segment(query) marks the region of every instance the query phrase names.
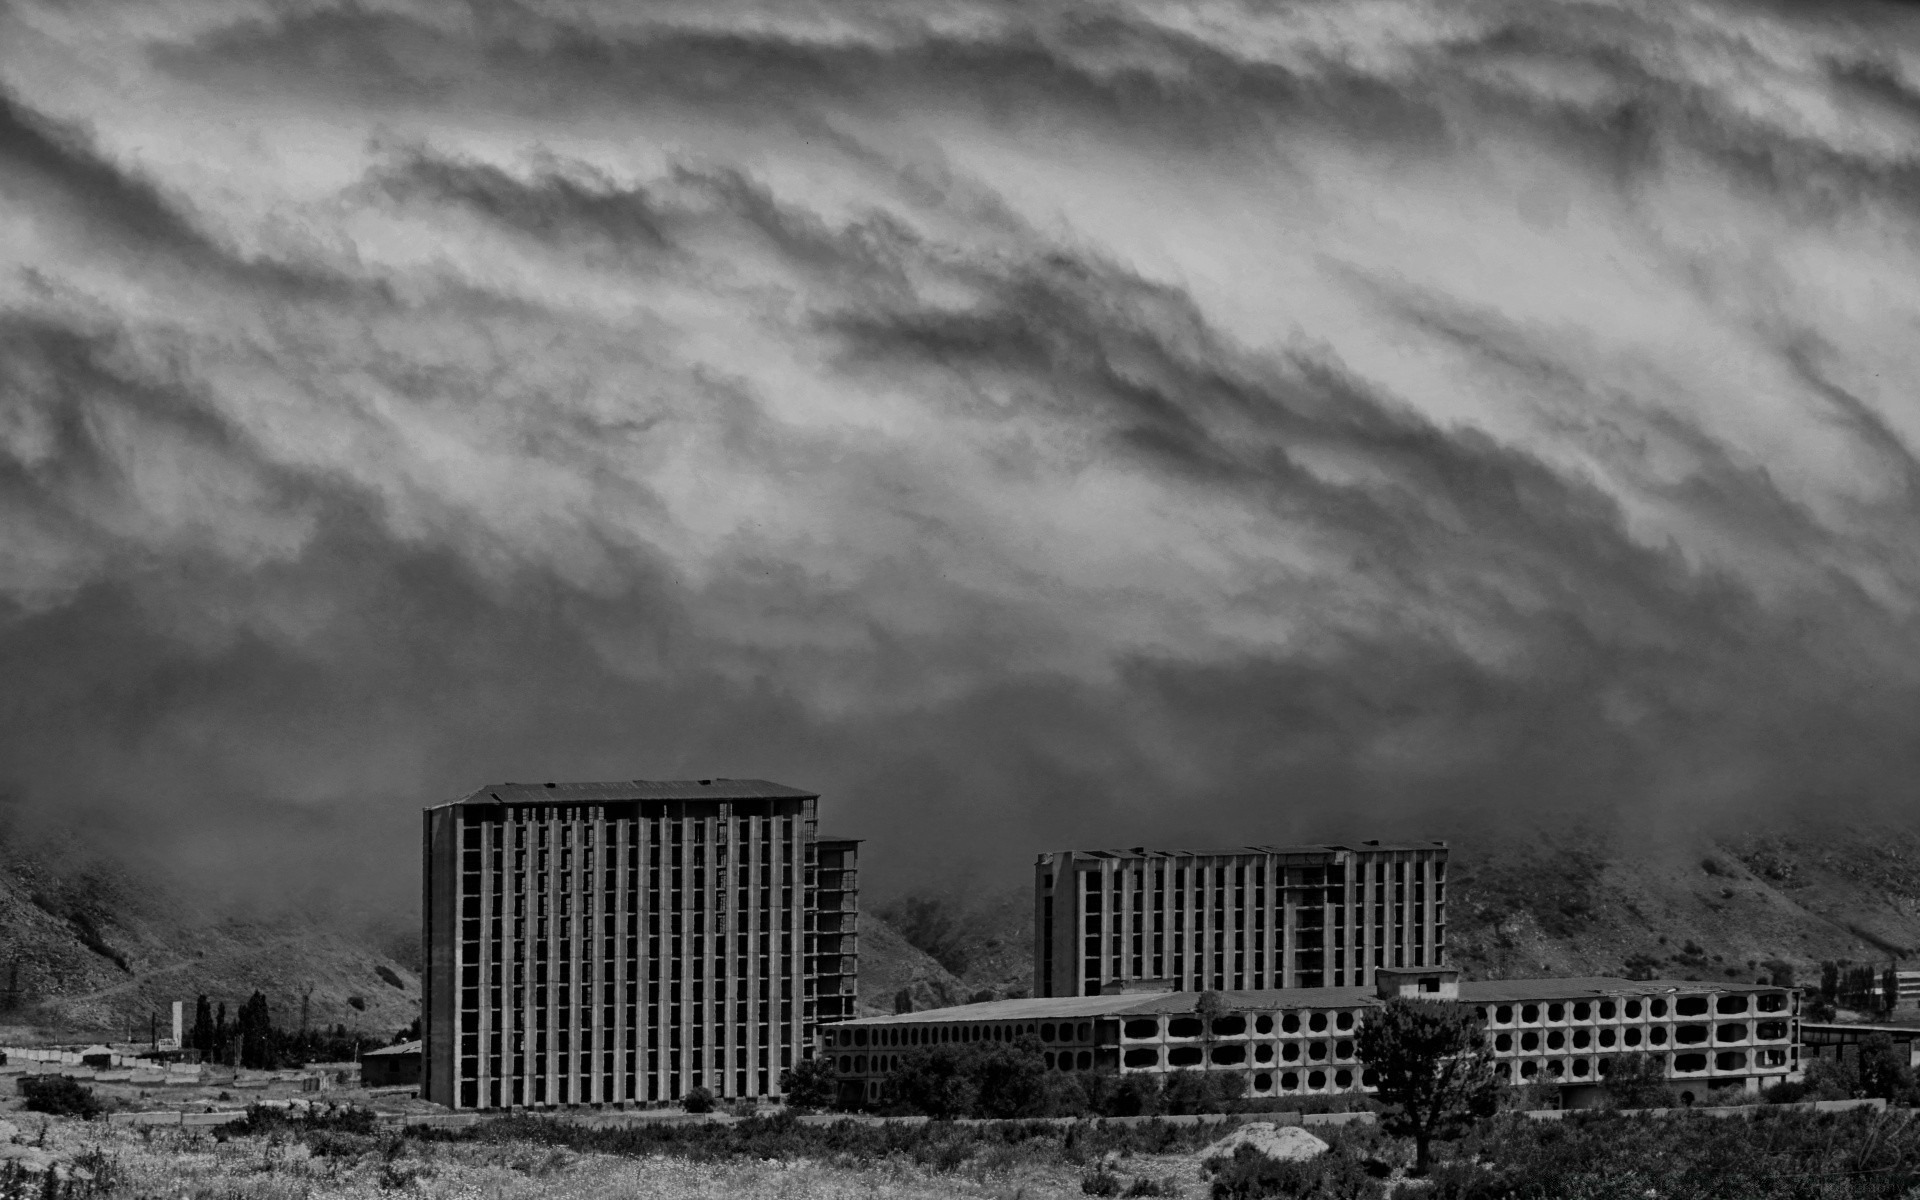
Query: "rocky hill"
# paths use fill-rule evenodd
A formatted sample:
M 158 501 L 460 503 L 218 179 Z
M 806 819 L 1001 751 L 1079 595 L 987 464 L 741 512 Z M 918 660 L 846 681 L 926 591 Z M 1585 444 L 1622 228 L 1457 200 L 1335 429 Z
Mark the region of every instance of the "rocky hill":
M 1906 827 L 1808 823 L 1637 843 L 1598 831 L 1569 828 L 1453 831 L 1449 940 L 1453 960 L 1473 977 L 1614 974 L 1690 978 L 1752 978 L 1790 969 L 1799 980 L 1816 979 L 1822 959 L 1879 964 L 1920 959 L 1920 834 Z M 304 996 L 309 1022 L 388 1033 L 412 1022 L 418 1006 L 416 914 L 399 912 L 372 919 L 310 905 L 272 915 L 189 892 L 75 848 L 0 842 L 0 1036 L 9 1025 L 118 1036 L 145 1030 L 150 1016 L 203 992 L 234 1007 L 257 988 L 269 996 L 277 1025 L 298 1025 Z M 862 918 L 859 1008 L 866 1013 L 892 1013 L 902 992 L 916 1010 L 1029 992 L 1032 931 L 1031 893 L 1025 884 L 991 886 L 972 879 L 871 903 Z
M 233 1011 L 256 989 L 267 995 L 276 1025 L 298 1027 L 302 1014 L 314 1025 L 341 1025 L 386 1035 L 407 1026 L 417 1014 L 419 989 L 416 974 L 384 948 L 388 935 L 364 922 L 308 912 L 238 915 L 250 907 L 191 896 L 181 889 L 66 843 L 0 841 L 0 1027 L 70 1035 L 145 1036 L 155 1015 L 165 1022 L 173 1000 L 192 1002 L 201 992 Z
M 1456 963 L 1478 977 L 1536 974 L 1634 974 L 1697 979 L 1751 977 L 1789 967 L 1801 981 L 1816 977 L 1821 960 L 1882 964 L 1920 956 L 1920 834 L 1898 827 L 1805 824 L 1693 838 L 1659 848 L 1573 832 L 1457 843 L 1450 908 L 1450 945 Z
M 1806 822 L 1716 836 L 1711 833 L 1638 841 L 1613 832 L 1570 827 L 1453 830 L 1448 939 L 1453 962 L 1475 978 L 1539 975 L 1616 975 L 1697 979 L 1756 978 L 1790 970 L 1799 981 L 1817 980 L 1822 960 L 1920 965 L 1920 833 L 1904 827 Z M 899 935 L 899 947 L 938 961 L 964 993 L 1023 994 L 1030 985 L 1031 896 L 1021 884 L 986 890 L 971 883 L 896 897 L 874 907 Z M 894 972 L 894 943 L 869 936 L 863 947 L 863 971 Z

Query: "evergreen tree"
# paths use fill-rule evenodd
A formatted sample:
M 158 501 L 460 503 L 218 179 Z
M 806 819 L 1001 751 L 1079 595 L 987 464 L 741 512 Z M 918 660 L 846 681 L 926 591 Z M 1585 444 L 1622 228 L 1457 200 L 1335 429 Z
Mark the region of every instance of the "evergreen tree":
M 1413 1137 L 1416 1147 L 1415 1173 L 1425 1174 L 1430 1164 L 1430 1141 L 1455 1137 L 1495 1113 L 1500 1085 L 1493 1071 L 1492 1052 L 1472 1008 L 1456 1002 L 1394 997 L 1366 1017 L 1355 1041 L 1360 1059 L 1378 1076 L 1377 1099 L 1386 1106 L 1380 1126 L 1391 1135 Z
M 204 994 L 200 994 L 197 999 L 193 1026 L 188 1040 L 190 1047 L 200 1052 L 203 1058 L 210 1058 L 215 1048 L 216 1031 L 212 1011 L 208 997 Z
M 239 1011 L 236 1030 L 241 1066 L 257 1069 L 272 1069 L 275 1064 L 274 1039 L 267 1000 L 263 993 L 256 990 Z

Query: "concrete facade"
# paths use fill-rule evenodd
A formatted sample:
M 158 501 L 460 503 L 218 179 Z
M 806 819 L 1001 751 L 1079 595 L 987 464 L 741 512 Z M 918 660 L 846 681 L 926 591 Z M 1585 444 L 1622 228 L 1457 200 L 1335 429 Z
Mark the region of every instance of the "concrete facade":
M 851 1014 L 857 975 L 857 842 L 815 838 L 817 795 L 762 780 L 491 785 L 424 814 L 423 1098 L 457 1109 L 672 1102 L 696 1086 L 724 1098 L 778 1096 L 780 1073 L 805 1054 L 819 1025 Z M 818 861 L 823 849 L 832 862 L 828 932 L 820 932 Z
M 1061 997 L 1149 987 L 1180 991 L 1243 991 L 1368 985 L 1376 969 L 1432 968 L 1445 962 L 1445 842 L 1392 845 L 1253 846 L 1211 851 L 1132 849 L 1057 852 L 1039 855 L 1035 868 L 1034 996 Z
M 1618 1055 L 1657 1055 L 1671 1081 L 1701 1097 L 1722 1089 L 1752 1090 L 1798 1076 L 1798 995 L 1793 989 L 1746 985 L 1592 978 L 1461 982 L 1451 970 L 1395 972 L 1388 969 L 1372 988 L 1336 987 L 1218 993 L 1215 1016 L 1202 1020 L 1199 994 L 1189 991 L 1002 1001 L 850 1021 L 823 1032 L 821 1049 L 862 1096 L 877 1101 L 883 1078 L 919 1046 L 1034 1038 L 1049 1070 L 1163 1074 L 1182 1069 L 1242 1075 L 1249 1097 L 1361 1094 L 1373 1090 L 1371 1074 L 1357 1059 L 1354 1040 L 1367 1013 L 1395 994 L 1468 1003 L 1484 1025 L 1503 1081 L 1556 1083 L 1571 1091 L 1602 1083 Z

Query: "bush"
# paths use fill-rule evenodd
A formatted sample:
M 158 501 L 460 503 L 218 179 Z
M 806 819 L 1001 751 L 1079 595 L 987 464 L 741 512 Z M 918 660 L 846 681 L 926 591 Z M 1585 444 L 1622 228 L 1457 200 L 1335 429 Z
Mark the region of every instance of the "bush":
M 1808 1099 L 1812 1090 L 1811 1086 L 1803 1080 L 1799 1081 L 1789 1080 L 1769 1086 L 1760 1093 L 1767 1104 L 1792 1104 Z
M 696 1086 L 683 1095 L 681 1102 L 684 1110 L 689 1113 L 701 1114 L 714 1112 L 716 1106 L 716 1098 L 710 1090 L 703 1086 Z
M 309 1135 L 340 1134 L 369 1138 L 379 1130 L 379 1117 L 373 1109 L 350 1105 L 310 1109 L 303 1113 L 257 1104 L 249 1106 L 244 1121 L 228 1128 L 243 1135 L 286 1134 L 307 1140 Z
M 782 1072 L 781 1089 L 787 1104 L 796 1109 L 823 1109 L 832 1107 L 836 1102 L 838 1094 L 838 1075 L 830 1056 L 823 1056 L 803 1059 L 790 1069 Z
M 1115 1197 L 1121 1194 L 1121 1183 L 1119 1177 L 1102 1165 L 1083 1174 L 1081 1181 L 1081 1190 L 1084 1195 L 1102 1197 Z
M 1215 1157 L 1204 1165 L 1211 1176 L 1212 1200 L 1261 1200 L 1268 1197 L 1303 1198 L 1339 1197 L 1343 1200 L 1373 1200 L 1384 1195 L 1384 1187 L 1357 1158 L 1334 1151 L 1309 1160 L 1280 1162 L 1247 1145 L 1242 1144 L 1231 1158 Z
M 1838 1058 L 1819 1058 L 1806 1063 L 1803 1076 L 1805 1090 L 1802 1097 L 1809 1100 L 1851 1099 L 1860 1094 L 1860 1082 L 1858 1073 L 1853 1064 Z
M 1007 1119 L 1043 1115 L 1057 1095 L 1050 1084 L 1037 1041 L 1024 1038 L 1012 1043 L 945 1044 L 922 1048 L 903 1056 L 901 1066 L 887 1077 L 882 1091 L 888 1112 L 917 1113 L 940 1119 L 971 1117 Z
M 1906 1096 L 1915 1086 L 1914 1073 L 1907 1063 L 1905 1054 L 1895 1048 L 1890 1036 L 1885 1033 L 1873 1033 L 1860 1044 L 1857 1069 L 1861 1091 L 1866 1095 L 1890 1100 Z
M 25 1098 L 27 1110 L 57 1116 L 68 1116 L 91 1119 L 104 1111 L 104 1106 L 91 1091 L 69 1075 L 23 1075 L 18 1081 L 18 1091 Z
M 1675 1093 L 1666 1077 L 1666 1070 L 1663 1058 L 1640 1054 L 1627 1054 L 1614 1059 L 1610 1072 L 1604 1078 L 1609 1099 L 1614 1107 L 1629 1109 L 1671 1107 L 1676 1105 Z

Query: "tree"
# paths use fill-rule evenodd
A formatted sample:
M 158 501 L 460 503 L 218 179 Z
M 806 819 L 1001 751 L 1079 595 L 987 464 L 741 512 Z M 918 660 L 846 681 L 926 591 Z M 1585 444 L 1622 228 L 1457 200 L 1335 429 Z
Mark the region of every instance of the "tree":
M 682 1108 L 689 1114 L 698 1114 L 710 1113 L 716 1108 L 716 1100 L 714 1094 L 704 1086 L 695 1086 L 681 1097 Z
M 1628 1054 L 1612 1059 L 1605 1079 L 1607 1093 L 1615 1107 L 1626 1109 L 1670 1107 L 1674 1097 L 1668 1083 L 1664 1055 Z
M 1050 1088 L 1040 1045 L 1034 1038 L 1022 1037 L 1014 1041 L 932 1045 L 903 1056 L 901 1066 L 889 1075 L 883 1086 L 884 1101 L 889 1107 L 903 1108 L 943 1119 L 966 1117 L 1011 1118 L 1043 1115 L 1060 1098 Z
M 831 1058 L 824 1055 L 817 1057 L 803 1058 L 792 1068 L 781 1072 L 781 1089 L 787 1104 L 795 1109 L 820 1109 L 832 1107 L 838 1098 L 838 1075 Z
M 256 1069 L 272 1069 L 276 1066 L 275 1039 L 267 1000 L 263 993 L 255 991 L 238 1012 L 236 1033 L 241 1066 Z
M 976 1087 L 975 1111 L 978 1116 L 992 1118 L 1012 1118 L 1041 1115 L 1046 1099 L 1044 1060 L 1037 1040 L 1023 1036 L 1013 1042 L 988 1042 L 974 1045 L 965 1066 Z
M 1199 993 L 1196 998 L 1194 1012 L 1201 1025 L 1202 1042 L 1211 1045 L 1214 1035 L 1213 1025 L 1215 1020 L 1224 1014 L 1225 1008 L 1220 994 L 1215 991 L 1207 990 Z
M 1115 1089 L 1111 1104 L 1112 1116 L 1153 1116 L 1163 1111 L 1163 1094 L 1160 1079 L 1157 1075 L 1145 1073 L 1129 1073 L 1121 1077 Z
M 1881 989 L 1882 1009 L 1889 1016 L 1893 1013 L 1898 1004 L 1899 981 L 1896 966 L 1890 962 L 1882 974 Z
M 1200 1071 L 1178 1069 L 1163 1076 L 1160 1092 L 1161 1106 L 1166 1113 L 1177 1115 L 1193 1115 L 1225 1112 L 1244 1091 L 1244 1077 L 1236 1073 Z
M 1884 1033 L 1873 1033 L 1861 1042 L 1856 1066 L 1859 1088 L 1866 1096 L 1893 1099 L 1903 1096 L 1914 1087 L 1914 1074 L 1906 1059 L 1906 1055 L 1897 1050 L 1890 1036 Z
M 73 1116 L 89 1120 L 101 1113 L 105 1108 L 92 1091 L 70 1076 L 44 1074 L 21 1076 L 17 1083 L 18 1092 L 24 1097 L 26 1110 L 58 1116 Z M 49 1188 L 48 1195 L 55 1194 Z
M 192 1032 L 189 1036 L 189 1045 L 200 1052 L 203 1058 L 211 1058 L 215 1048 L 215 1039 L 216 1033 L 212 1009 L 207 995 L 201 993 L 197 998 Z
M 901 1107 L 939 1119 L 953 1119 L 972 1115 L 978 1095 L 978 1086 L 968 1069 L 966 1048 L 952 1043 L 920 1048 L 903 1056 L 901 1065 L 887 1076 L 883 1084 L 883 1100 L 887 1105 Z
M 1413 1137 L 1416 1147 L 1415 1171 L 1424 1175 L 1430 1163 L 1430 1141 L 1456 1137 L 1496 1111 L 1500 1085 L 1493 1071 L 1492 1052 L 1472 1009 L 1457 1002 L 1393 998 L 1366 1016 L 1356 1039 L 1359 1058 L 1376 1073 L 1377 1099 L 1387 1106 L 1380 1123 L 1389 1134 Z

